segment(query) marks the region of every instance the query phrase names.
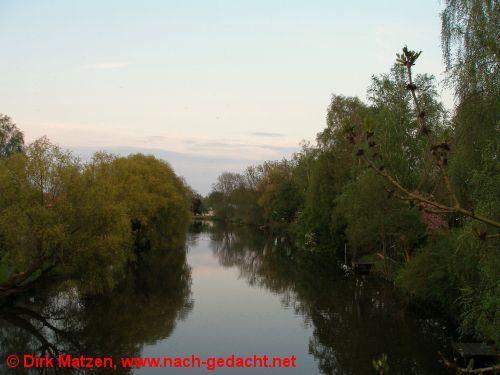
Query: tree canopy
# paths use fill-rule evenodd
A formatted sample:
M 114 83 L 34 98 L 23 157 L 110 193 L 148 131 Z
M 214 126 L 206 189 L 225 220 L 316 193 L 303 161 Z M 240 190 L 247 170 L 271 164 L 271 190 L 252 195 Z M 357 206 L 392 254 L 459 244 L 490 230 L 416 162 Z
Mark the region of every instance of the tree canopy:
M 8 269 L 6 280 L 0 280 L 0 286 L 5 292 L 14 289 L 26 281 L 50 270 L 64 279 L 71 280 L 83 291 L 94 293 L 112 289 L 121 278 L 125 267 L 136 259 L 141 251 L 165 249 L 183 239 L 190 214 L 191 193 L 183 180 L 178 177 L 167 163 L 150 156 L 139 154 L 121 157 L 100 153 L 95 154 L 89 162 L 84 163 L 70 153 L 53 144 L 45 137 L 28 144 L 23 153 L 16 153 L 0 160 L 0 259 L 4 269 Z
M 10 117 L 0 114 L 0 158 L 4 158 L 14 153 L 22 151 L 24 144 L 24 136 L 23 134 L 12 121 Z
M 223 174 L 213 189 L 210 201 L 216 215 L 225 220 L 247 222 L 286 230 L 298 247 L 310 252 L 330 251 L 333 255 L 347 244 L 352 260 L 366 259 L 375 262 L 377 271 L 393 282 L 411 298 L 436 307 L 459 324 L 461 333 L 500 343 L 500 292 L 497 271 L 499 266 L 500 222 L 499 110 L 498 79 L 495 28 L 491 28 L 482 36 L 480 22 L 492 23 L 498 14 L 498 5 L 487 2 L 463 2 L 449 0 L 443 15 L 443 41 L 451 82 L 456 90 L 457 106 L 451 118 L 439 100 L 433 76 L 414 73 L 421 54 L 405 47 L 388 73 L 372 77 L 366 103 L 357 98 L 333 95 L 327 113 L 325 129 L 317 135 L 316 145 L 307 144 L 290 160 L 271 162 L 249 168 L 242 174 Z M 468 82 L 469 74 L 462 69 L 483 69 Z M 239 208 L 253 204 L 252 217 Z M 245 201 L 236 199 L 238 191 L 244 191 Z M 483 44 L 487 51 L 476 52 Z

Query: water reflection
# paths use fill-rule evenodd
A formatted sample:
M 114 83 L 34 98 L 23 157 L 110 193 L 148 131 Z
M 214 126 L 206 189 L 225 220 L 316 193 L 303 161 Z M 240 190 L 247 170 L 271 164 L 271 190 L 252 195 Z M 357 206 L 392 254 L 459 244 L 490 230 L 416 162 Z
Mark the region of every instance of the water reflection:
M 11 298 L 0 307 L 0 359 L 14 353 L 21 356 L 25 353 L 57 355 L 58 353 L 99 357 L 127 357 L 140 356 L 143 346 L 168 337 L 173 331 L 178 321 L 184 319 L 192 309 L 193 303 L 190 297 L 191 274 L 186 259 L 186 253 L 183 246 L 176 249 L 143 253 L 135 268 L 131 269 L 119 287 L 111 293 L 91 298 L 85 298 L 79 295 L 75 289 L 67 285 L 48 286 L 44 285 L 44 292 L 34 291 L 31 296 Z
M 202 356 L 247 355 L 262 353 L 273 355 L 295 354 L 300 361 L 298 369 L 273 369 L 271 373 L 373 374 L 371 361 L 382 353 L 388 353 L 392 374 L 442 374 L 446 372 L 437 361 L 436 351 L 442 350 L 446 336 L 437 321 L 418 318 L 396 298 L 390 285 L 372 280 L 345 276 L 331 257 L 305 256 L 291 247 L 287 240 L 245 227 L 230 228 L 196 222 L 187 241 L 188 255 L 183 245 L 171 250 L 143 252 L 139 261 L 115 291 L 98 297 L 83 298 L 72 285 L 46 285 L 28 295 L 8 299 L 0 308 L 0 360 L 13 353 L 56 354 L 60 353 L 83 354 L 97 357 L 182 356 L 194 353 Z M 238 369 L 237 373 L 270 373 L 265 369 Z M 182 373 L 200 373 L 199 369 L 183 369 Z M 230 369 L 222 369 L 216 373 L 235 373 Z
M 250 285 L 267 289 L 281 296 L 283 306 L 294 310 L 312 329 L 308 351 L 316 358 L 320 372 L 326 374 L 366 374 L 375 373 L 370 362 L 382 353 L 388 353 L 392 374 L 440 374 L 447 373 L 438 362 L 437 351 L 444 349 L 446 338 L 442 326 L 436 320 L 418 319 L 411 310 L 398 301 L 391 286 L 373 279 L 346 277 L 335 263 L 326 257 L 320 259 L 302 255 L 294 251 L 285 239 L 257 233 L 246 227 L 223 228 L 214 227 L 209 229 L 211 233 L 211 248 L 223 267 L 236 267 Z

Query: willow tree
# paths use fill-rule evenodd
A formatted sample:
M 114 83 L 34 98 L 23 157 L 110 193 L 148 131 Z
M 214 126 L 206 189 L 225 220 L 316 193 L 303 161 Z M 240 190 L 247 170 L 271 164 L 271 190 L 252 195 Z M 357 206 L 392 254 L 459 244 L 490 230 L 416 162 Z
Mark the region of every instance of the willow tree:
M 398 62 L 407 68 L 407 88 L 414 100 L 416 127 L 423 138 L 427 138 L 434 161 L 434 168 L 438 170 L 446 194 L 437 198 L 431 194 L 412 190 L 400 182 L 391 171 L 384 170 L 382 166 L 371 160 L 369 165 L 387 180 L 391 188 L 390 193 L 426 211 L 438 214 L 449 214 L 454 219 L 452 231 L 433 238 L 400 275 L 400 283 L 408 290 L 429 302 L 436 303 L 460 323 L 462 333 L 472 334 L 484 340 L 500 341 L 500 286 L 497 273 L 500 262 L 499 246 L 500 232 L 500 166 L 498 162 L 500 151 L 500 124 L 498 117 L 500 106 L 500 86 L 498 68 L 500 7 L 497 1 L 462 0 L 448 0 L 442 15 L 442 47 L 448 75 L 447 83 L 455 92 L 456 105 L 448 130 L 439 135 L 432 130 L 425 106 L 418 96 L 419 85 L 412 81 L 412 69 L 420 54 L 406 49 L 398 57 Z
M 14 153 L 22 151 L 24 144 L 24 138 L 23 134 L 12 121 L 10 117 L 0 114 L 0 158 L 4 158 Z
M 491 94 L 498 89 L 498 69 L 500 48 L 499 44 L 500 36 L 499 26 L 500 18 L 500 4 L 495 0 L 445 0 L 446 7 L 441 15 L 442 25 L 442 47 L 444 59 L 448 73 L 449 83 L 460 100 L 466 99 L 469 95 L 477 93 Z
M 500 80 L 499 69 L 500 39 L 500 3 L 495 0 L 447 0 L 442 16 L 442 45 L 448 76 L 448 83 L 454 91 L 457 106 L 452 121 L 454 135 L 450 157 L 450 178 L 456 187 L 457 195 L 465 205 L 500 223 L 500 165 L 498 161 L 500 154 Z M 456 273 L 458 286 L 461 291 L 461 327 L 464 332 L 471 333 L 500 342 L 500 283 L 498 283 L 498 270 L 500 266 L 500 242 L 498 228 L 494 239 L 495 231 L 488 227 L 466 222 L 463 230 L 454 234 L 457 245 L 452 270 Z M 470 232 L 471 227 L 486 239 L 489 233 L 490 239 L 481 241 L 471 237 Z
M 41 138 L 27 146 L 25 152 L 14 155 L 0 162 L 0 187 L 2 194 L 0 201 L 0 240 L 5 250 L 2 260 L 7 263 L 12 273 L 11 277 L 0 285 L 0 291 L 11 292 L 24 282 L 50 270 L 55 271 L 66 278 L 74 279 L 85 290 L 102 291 L 111 288 L 116 282 L 115 276 L 121 271 L 128 257 L 130 231 L 129 223 L 118 203 L 109 199 L 108 192 L 113 187 L 97 189 L 97 184 L 89 185 L 88 180 L 82 173 L 82 164 L 73 156 L 52 143 L 46 138 Z
M 161 249 L 183 242 L 188 219 L 191 196 L 185 182 L 177 176 L 168 164 L 151 156 L 135 155 L 123 158 L 97 153 L 87 165 L 52 143 L 46 138 L 42 138 L 28 145 L 23 153 L 17 153 L 0 160 L 0 260 L 3 266 L 7 265 L 10 275 L 7 280 L 0 280 L 0 293 L 14 291 L 22 284 L 51 269 L 62 279 L 73 283 L 82 291 L 92 293 L 105 292 L 115 287 L 124 275 L 125 266 L 136 259 L 138 251 L 152 248 Z

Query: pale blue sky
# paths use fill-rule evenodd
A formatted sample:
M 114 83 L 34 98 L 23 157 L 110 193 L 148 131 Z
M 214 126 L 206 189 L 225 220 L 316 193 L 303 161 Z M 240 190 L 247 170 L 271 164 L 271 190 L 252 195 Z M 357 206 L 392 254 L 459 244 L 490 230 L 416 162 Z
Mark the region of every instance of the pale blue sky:
M 364 97 L 371 75 L 388 71 L 402 45 L 424 50 L 417 71 L 431 73 L 441 80 L 443 69 L 440 48 L 440 12 L 443 6 L 438 0 L 406 1 L 376 1 L 204 0 L 165 1 L 55 0 L 0 0 L 0 112 L 11 116 L 30 141 L 45 134 L 57 144 L 84 154 L 97 149 L 105 149 L 122 153 L 141 150 L 166 157 L 196 190 L 206 194 L 217 175 L 224 170 L 242 170 L 246 165 L 290 155 L 302 139 L 312 140 L 324 126 L 326 109 L 332 93 Z

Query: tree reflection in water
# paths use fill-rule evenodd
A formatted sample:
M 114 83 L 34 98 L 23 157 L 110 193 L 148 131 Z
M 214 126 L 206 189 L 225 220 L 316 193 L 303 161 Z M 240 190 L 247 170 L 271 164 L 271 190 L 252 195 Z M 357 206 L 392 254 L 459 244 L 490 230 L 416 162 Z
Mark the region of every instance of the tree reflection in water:
M 312 328 L 313 334 L 309 341 L 308 351 L 316 358 L 320 372 L 326 374 L 367 374 L 374 373 L 371 362 L 383 353 L 388 354 L 392 374 L 439 374 L 448 373 L 438 362 L 437 352 L 447 345 L 443 326 L 438 320 L 417 318 L 414 312 L 397 299 L 392 286 L 379 280 L 356 277 L 347 277 L 329 256 L 307 255 L 294 251 L 285 238 L 272 236 L 241 226 L 227 228 L 217 227 L 210 228 L 213 252 L 223 267 L 238 267 L 240 274 L 252 286 L 268 289 L 281 296 L 282 304 L 287 308 L 291 308 Z
M 197 233 L 209 232 L 211 237 L 210 246 L 219 263 L 225 267 L 237 267 L 241 275 L 252 287 L 267 289 L 280 296 L 283 307 L 293 310 L 312 331 L 308 347 L 303 348 L 316 358 L 320 372 L 326 374 L 374 374 L 371 361 L 382 353 L 388 354 L 392 374 L 441 374 L 446 373 L 437 360 L 436 352 L 444 347 L 445 335 L 436 320 L 416 318 L 412 311 L 396 299 L 391 286 L 375 279 L 346 277 L 330 256 L 308 255 L 294 251 L 285 238 L 273 236 L 246 227 L 224 228 L 198 223 L 189 239 L 191 245 L 197 241 Z M 41 286 L 44 292 L 34 290 L 31 294 L 10 299 L 0 307 L 0 359 L 12 353 L 20 355 L 25 353 L 46 354 L 68 353 L 102 357 L 140 356 L 145 344 L 152 344 L 171 335 L 178 321 L 185 318 L 194 306 L 191 297 L 191 272 L 186 260 L 184 244 L 175 250 L 143 252 L 135 268 L 131 269 L 115 292 L 97 297 L 81 297 L 75 288 L 68 285 Z
M 8 299 L 0 308 L 0 359 L 14 353 L 21 356 L 26 353 L 42 355 L 68 354 L 115 358 L 140 356 L 143 344 L 152 344 L 169 336 L 173 331 L 177 321 L 186 318 L 194 305 L 190 298 L 191 272 L 186 260 L 186 253 L 183 245 L 176 248 L 163 251 L 151 251 L 142 254 L 134 269 L 130 269 L 123 281 L 113 292 L 95 297 L 81 297 L 73 287 L 66 285 L 43 286 L 44 293 L 35 290 L 31 294 Z

